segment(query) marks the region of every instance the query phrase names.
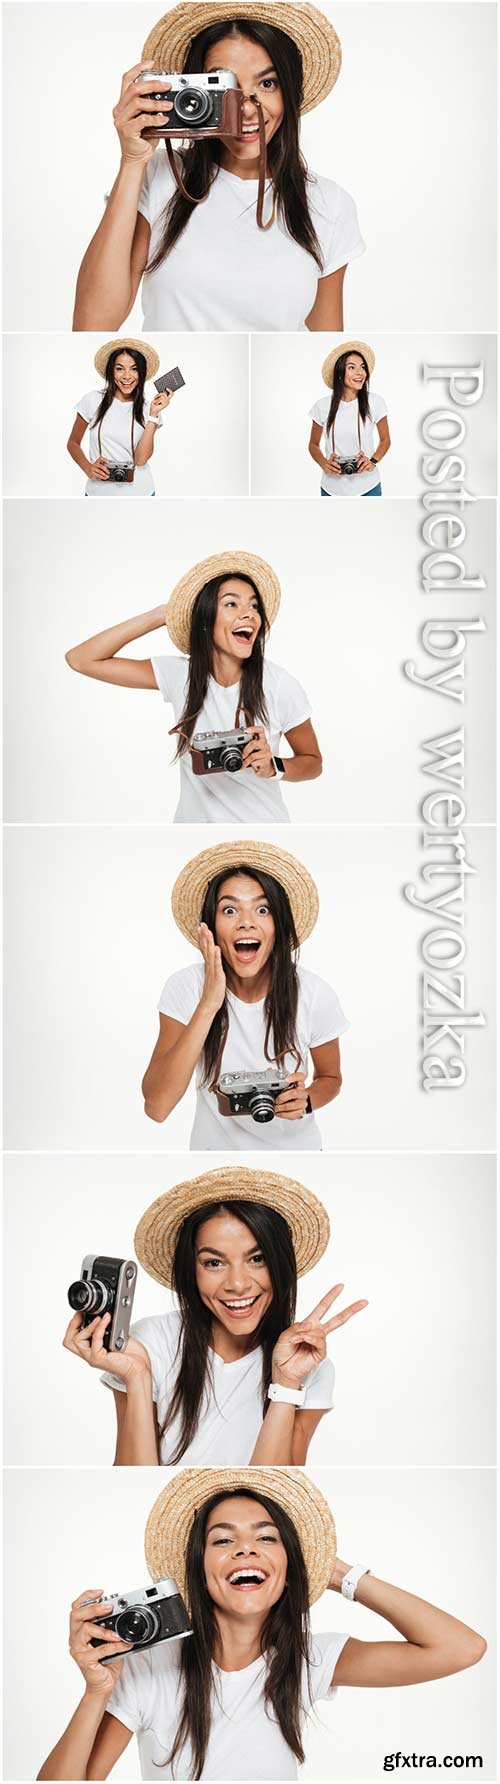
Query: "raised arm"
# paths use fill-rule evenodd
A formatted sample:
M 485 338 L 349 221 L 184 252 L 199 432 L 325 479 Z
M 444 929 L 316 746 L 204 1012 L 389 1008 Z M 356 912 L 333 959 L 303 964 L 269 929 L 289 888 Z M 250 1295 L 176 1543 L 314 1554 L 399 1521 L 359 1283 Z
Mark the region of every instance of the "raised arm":
M 96 1660 L 96 1650 L 90 1645 L 95 1632 L 95 1616 L 102 1616 L 112 1609 L 111 1603 L 99 1602 L 94 1608 L 82 1601 L 100 1598 L 100 1589 L 88 1588 L 72 1605 L 70 1620 L 70 1653 L 84 1677 L 85 1691 L 63 1735 L 49 1754 L 37 1776 L 41 1780 L 82 1780 L 107 1777 L 131 1738 L 131 1731 L 115 1718 L 107 1714 L 107 1703 L 120 1674 L 122 1663 L 120 1657 L 110 1661 L 110 1656 L 128 1653 L 131 1647 L 115 1636 L 100 1648 L 101 1660 Z M 100 1752 L 102 1764 L 97 1757 L 97 1770 L 93 1761 Z M 105 1655 L 108 1663 L 101 1664 Z
M 163 118 L 170 109 L 170 101 L 153 101 L 149 95 L 158 85 L 158 77 L 142 92 L 136 85 L 137 75 L 153 65 L 149 62 L 136 65 L 123 76 L 119 101 L 112 114 L 121 146 L 120 169 L 107 202 L 101 222 L 86 252 L 78 275 L 73 322 L 73 330 L 116 330 L 123 324 L 133 305 L 148 258 L 150 238 L 149 224 L 137 210 L 145 169 L 155 149 L 155 143 L 142 137 L 141 130 L 151 122 L 151 117 Z
M 483 1637 L 463 1623 L 435 1606 L 377 1578 L 367 1573 L 357 1582 L 355 1599 L 390 1623 L 404 1639 L 400 1641 L 361 1641 L 350 1637 L 335 1666 L 334 1685 L 374 1687 L 401 1686 L 420 1683 L 451 1675 L 477 1663 L 485 1653 L 487 1644 Z M 350 1566 L 338 1559 L 330 1586 L 340 1592 L 343 1578 Z
M 117 1415 L 117 1439 L 114 1462 L 117 1466 L 159 1465 L 158 1431 L 153 1396 L 152 1372 L 149 1354 L 144 1345 L 132 1333 L 123 1352 L 109 1351 L 104 1347 L 104 1336 L 111 1317 L 109 1313 L 96 1317 L 85 1326 L 81 1314 L 76 1312 L 70 1321 L 63 1340 L 63 1347 L 96 1371 L 115 1374 L 123 1383 L 123 1390 L 114 1390 Z
M 121 659 L 118 653 L 137 639 L 163 626 L 165 622 L 165 606 L 160 606 L 112 626 L 72 648 L 66 654 L 66 662 L 75 671 L 89 677 L 124 687 L 157 690 L 157 685 L 150 659 Z
M 216 947 L 212 934 L 205 924 L 199 926 L 200 943 L 205 965 L 204 983 L 198 1004 L 189 1022 L 185 1025 L 168 1016 L 160 1015 L 160 1034 L 142 1083 L 145 1112 L 152 1120 L 162 1123 L 185 1094 L 202 1053 L 214 1017 L 224 1001 L 227 988 L 220 948 Z
M 283 1332 L 274 1347 L 272 1362 L 272 1384 L 292 1391 L 302 1388 L 311 1372 L 327 1357 L 327 1337 L 367 1305 L 366 1300 L 354 1303 L 327 1321 L 326 1316 L 341 1293 L 344 1285 L 338 1284 L 322 1298 L 309 1315 Z M 311 1438 L 320 1420 L 329 1408 L 298 1409 L 293 1403 L 269 1402 L 251 1459 L 252 1464 L 282 1465 L 305 1463 Z

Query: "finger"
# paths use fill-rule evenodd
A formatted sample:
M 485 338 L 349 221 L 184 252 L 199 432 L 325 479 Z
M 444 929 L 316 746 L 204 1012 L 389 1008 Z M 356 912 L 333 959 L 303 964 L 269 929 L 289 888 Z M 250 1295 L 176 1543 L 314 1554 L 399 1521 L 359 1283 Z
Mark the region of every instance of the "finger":
M 300 1070 L 296 1070 L 287 1076 L 287 1084 L 295 1087 L 299 1087 L 305 1084 L 305 1073 Z
M 321 1328 L 326 1335 L 345 1323 L 357 1313 L 369 1305 L 368 1300 L 361 1300 L 351 1305 L 340 1313 L 333 1319 Z
M 102 1343 L 105 1332 L 111 1320 L 111 1315 L 109 1312 L 99 1318 L 93 1332 L 90 1347 L 92 1353 L 102 1349 Z
M 130 83 L 134 81 L 141 72 L 145 72 L 150 68 L 154 68 L 154 60 L 150 59 L 149 61 L 141 62 L 135 65 L 122 76 L 121 93 L 125 92 Z
M 105 1611 L 107 1608 L 112 1609 L 112 1601 L 107 1601 L 103 1600 L 103 1588 L 88 1588 L 80 1592 L 76 1600 L 72 1601 L 71 1608 L 72 1612 L 80 1611 L 90 1601 L 102 1603 Z
M 313 1308 L 310 1314 L 303 1323 L 308 1324 L 316 1320 L 319 1321 L 335 1299 L 339 1296 L 346 1284 L 342 1282 L 337 1284 L 323 1296 L 319 1303 Z
M 66 1344 L 68 1340 L 71 1340 L 80 1331 L 83 1317 L 82 1312 L 75 1312 L 69 1322 L 64 1336 L 63 1343 Z

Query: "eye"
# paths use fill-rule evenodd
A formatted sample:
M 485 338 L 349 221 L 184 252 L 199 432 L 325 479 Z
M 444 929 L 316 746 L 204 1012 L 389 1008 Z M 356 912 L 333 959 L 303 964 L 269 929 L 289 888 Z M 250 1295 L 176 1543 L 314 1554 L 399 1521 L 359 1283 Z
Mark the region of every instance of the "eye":
M 211 1270 L 216 1270 L 222 1267 L 222 1260 L 215 1258 L 211 1258 L 202 1260 L 202 1267 Z
M 276 76 L 271 76 L 267 77 L 264 77 L 260 83 L 265 91 L 275 91 L 278 89 L 279 83 Z
M 270 909 L 268 903 L 264 903 L 258 906 L 259 914 L 268 915 L 270 914 Z
M 230 915 L 235 913 L 235 907 L 228 904 L 224 904 L 221 908 L 223 915 Z
M 255 1252 L 250 1260 L 251 1263 L 259 1265 L 264 1265 L 265 1261 L 263 1254 L 259 1251 Z

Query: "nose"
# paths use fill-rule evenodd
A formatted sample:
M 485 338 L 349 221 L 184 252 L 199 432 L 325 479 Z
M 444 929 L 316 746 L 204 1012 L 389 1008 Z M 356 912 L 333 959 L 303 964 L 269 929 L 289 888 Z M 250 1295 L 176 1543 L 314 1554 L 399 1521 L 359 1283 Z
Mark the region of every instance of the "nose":
M 255 95 L 249 94 L 243 94 L 243 109 L 246 122 L 249 121 L 257 110 L 257 104 Z
M 234 1552 L 235 1556 L 244 1555 L 254 1555 L 258 1552 L 256 1546 L 253 1542 L 249 1541 L 245 1543 L 241 1540 L 235 1539 Z

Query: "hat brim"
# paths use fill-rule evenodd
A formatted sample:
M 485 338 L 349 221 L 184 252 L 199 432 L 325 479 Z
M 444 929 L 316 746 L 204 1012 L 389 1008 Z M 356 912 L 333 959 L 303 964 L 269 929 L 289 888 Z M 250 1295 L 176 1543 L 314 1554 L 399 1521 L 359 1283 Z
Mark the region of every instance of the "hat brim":
M 186 1554 L 189 1537 L 195 1515 L 214 1494 L 242 1490 L 273 1500 L 288 1514 L 298 1535 L 307 1571 L 310 1605 L 319 1599 L 331 1581 L 336 1557 L 336 1535 L 334 1519 L 328 1504 L 315 1484 L 299 1468 L 250 1466 L 239 1468 L 180 1468 L 160 1494 L 148 1518 L 145 1535 L 145 1552 L 147 1566 L 152 1579 L 172 1576 L 186 1599 Z
M 189 654 L 192 614 L 197 597 L 207 582 L 216 576 L 244 575 L 252 579 L 262 599 L 268 627 L 272 626 L 280 607 L 281 589 L 277 575 L 267 562 L 254 554 L 240 550 L 217 553 L 196 564 L 182 576 L 174 588 L 165 609 L 165 621 L 171 640 L 183 654 Z
M 322 369 L 323 380 L 329 389 L 333 389 L 334 368 L 339 358 L 345 354 L 355 352 L 361 355 L 366 361 L 370 376 L 373 371 L 375 364 L 375 352 L 366 342 L 350 340 L 342 343 L 332 350 L 325 360 Z
M 188 940 L 199 948 L 198 931 L 205 896 L 212 879 L 226 868 L 250 867 L 258 880 L 260 870 L 275 878 L 288 895 L 299 943 L 305 941 L 314 928 L 319 908 L 318 892 L 312 877 L 301 862 L 284 850 L 270 843 L 237 838 L 233 841 L 221 843 L 203 851 L 185 865 L 175 882 L 172 893 L 172 910 L 177 925 Z
M 282 1216 L 290 1228 L 298 1277 L 306 1274 L 318 1261 L 326 1249 L 330 1234 L 330 1222 L 325 1208 L 313 1192 L 297 1181 L 272 1171 L 226 1166 L 179 1183 L 155 1200 L 140 1219 L 135 1235 L 135 1250 L 139 1263 L 153 1279 L 169 1289 L 172 1285 L 172 1265 L 178 1234 L 187 1215 L 200 1208 L 214 1206 L 221 1202 L 241 1200 L 271 1208 Z
M 104 344 L 97 352 L 94 359 L 94 365 L 100 376 L 105 378 L 107 365 L 111 355 L 115 350 L 124 351 L 131 350 L 142 354 L 146 361 L 146 379 L 148 380 L 154 377 L 159 368 L 160 360 L 156 350 L 143 340 L 138 340 L 131 337 L 119 337 Z
M 276 27 L 293 40 L 301 56 L 303 72 L 303 99 L 301 110 L 306 113 L 324 100 L 333 88 L 340 72 L 342 56 L 340 41 L 329 19 L 315 5 L 284 0 L 247 0 L 239 6 L 232 0 L 211 0 L 208 7 L 205 0 L 195 0 L 175 6 L 161 18 L 149 34 L 142 52 L 142 61 L 153 60 L 157 72 L 183 72 L 187 55 L 194 37 L 209 24 L 231 20 L 240 16 Z

